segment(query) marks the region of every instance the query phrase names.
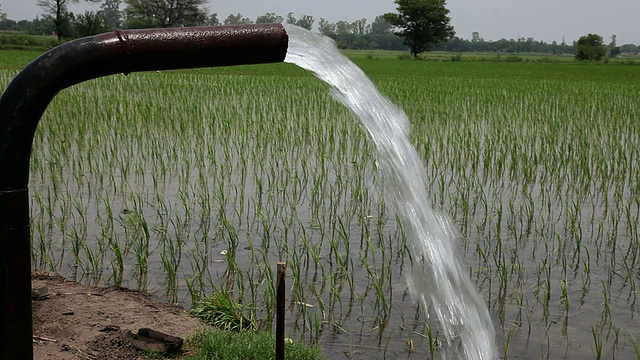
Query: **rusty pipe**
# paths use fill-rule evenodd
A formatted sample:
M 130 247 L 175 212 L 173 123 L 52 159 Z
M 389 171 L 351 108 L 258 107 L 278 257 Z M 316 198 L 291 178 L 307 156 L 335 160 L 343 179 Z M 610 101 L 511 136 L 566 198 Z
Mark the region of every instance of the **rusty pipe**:
M 63 89 L 87 80 L 114 74 L 147 71 L 280 62 L 284 60 L 288 45 L 288 37 L 282 25 L 278 24 L 156 29 L 122 30 L 79 39 L 62 44 L 39 57 L 21 71 L 8 86 L 0 99 L 0 245 L 2 249 L 0 253 L 0 359 L 31 359 L 33 355 L 32 340 L 30 236 L 28 185 L 30 157 L 36 127 L 47 106 L 56 94 Z

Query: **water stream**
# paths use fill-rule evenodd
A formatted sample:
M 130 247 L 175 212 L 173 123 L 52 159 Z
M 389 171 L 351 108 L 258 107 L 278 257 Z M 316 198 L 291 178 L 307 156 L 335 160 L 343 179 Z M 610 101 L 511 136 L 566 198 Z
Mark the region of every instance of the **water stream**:
M 455 233 L 448 218 L 437 213 L 431 208 L 424 178 L 424 166 L 409 138 L 409 121 L 403 111 L 378 92 L 374 85 L 358 67 L 340 53 L 331 39 L 294 26 L 287 25 L 286 29 L 289 36 L 289 47 L 285 62 L 292 63 L 312 72 L 319 78 L 332 86 L 333 96 L 354 112 L 362 122 L 378 152 L 378 169 L 384 181 L 385 195 L 388 203 L 400 214 L 407 232 L 408 246 L 413 260 L 411 270 L 407 275 L 407 282 L 413 299 L 421 303 L 421 309 L 430 309 L 437 314 L 444 336 L 445 343 L 439 352 L 443 359 L 462 359 L 476 360 L 497 358 L 494 340 L 494 330 L 487 307 L 469 279 L 456 251 Z

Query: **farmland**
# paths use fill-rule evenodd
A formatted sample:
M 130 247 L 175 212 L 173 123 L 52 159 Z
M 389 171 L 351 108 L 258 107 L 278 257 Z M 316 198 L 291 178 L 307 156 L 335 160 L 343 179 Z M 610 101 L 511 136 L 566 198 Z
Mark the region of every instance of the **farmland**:
M 405 272 L 410 260 L 402 224 L 382 194 L 384 180 L 377 177 L 375 152 L 358 120 L 329 94 L 327 86 L 306 72 L 288 63 L 177 72 L 143 73 L 97 79 L 63 91 L 52 102 L 40 123 L 33 146 L 31 184 L 33 268 L 56 271 L 83 282 L 120 285 L 145 291 L 188 306 L 215 290 L 225 288 L 267 324 L 273 320 L 275 261 L 288 261 L 288 337 L 322 344 L 328 358 L 339 358 L 345 352 L 366 358 L 392 357 L 412 351 L 423 357 L 439 350 L 438 325 L 434 317 L 426 319 L 407 293 Z M 640 279 L 640 190 L 638 161 L 640 145 L 640 66 L 562 62 L 428 61 L 399 60 L 390 54 L 351 53 L 351 57 L 369 75 L 381 91 L 406 112 L 412 123 L 411 138 L 424 162 L 431 204 L 438 212 L 451 218 L 458 234 L 458 247 L 472 280 L 489 306 L 498 336 L 499 352 L 505 357 L 556 358 L 639 358 L 637 284 Z M 3 51 L 0 81 L 5 87 L 25 60 Z

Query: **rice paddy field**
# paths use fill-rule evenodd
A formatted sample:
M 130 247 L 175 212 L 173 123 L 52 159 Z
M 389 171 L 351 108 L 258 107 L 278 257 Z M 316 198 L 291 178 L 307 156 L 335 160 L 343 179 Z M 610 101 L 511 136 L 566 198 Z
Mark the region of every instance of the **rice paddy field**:
M 328 359 L 436 358 L 443 343 L 437 319 L 425 316 L 408 294 L 405 273 L 411 260 L 402 226 L 393 207 L 384 203 L 384 181 L 377 176 L 376 156 L 359 121 L 330 95 L 327 86 L 310 74 L 289 64 L 123 75 L 97 79 L 63 91 L 52 101 L 37 130 L 31 164 L 32 260 L 34 269 L 51 270 L 91 284 L 113 284 L 144 290 L 188 307 L 219 288 L 228 290 L 267 328 L 274 320 L 276 260 L 287 261 L 287 337 L 321 345 Z M 640 66 L 581 64 L 411 61 L 353 53 L 352 57 L 385 95 L 406 111 L 412 122 L 411 138 L 426 166 L 431 203 L 437 211 L 451 218 L 458 234 L 459 255 L 492 314 L 501 359 L 640 359 L 640 304 L 637 300 L 640 280 Z M 4 88 L 17 73 L 16 66 L 0 69 L 0 83 Z

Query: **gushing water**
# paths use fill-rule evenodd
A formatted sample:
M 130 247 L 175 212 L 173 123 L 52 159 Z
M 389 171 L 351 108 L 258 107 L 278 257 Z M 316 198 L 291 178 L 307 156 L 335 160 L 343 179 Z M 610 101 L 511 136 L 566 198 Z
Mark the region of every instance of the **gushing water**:
M 471 360 L 496 359 L 493 328 L 488 310 L 467 276 L 455 251 L 455 236 L 449 220 L 435 213 L 429 204 L 424 175 L 424 167 L 415 149 L 408 139 L 409 122 L 404 112 L 379 93 L 373 84 L 359 68 L 338 51 L 331 39 L 294 26 L 286 25 L 286 29 L 289 36 L 289 47 L 285 62 L 293 63 L 316 74 L 319 78 L 332 86 L 333 95 L 359 117 L 369 134 L 378 151 L 378 164 L 380 173 L 385 179 L 385 195 L 390 204 L 395 204 L 406 229 L 408 245 L 413 261 L 407 280 L 412 297 L 421 303 L 423 310 L 431 304 L 438 317 L 447 343 L 441 351 L 443 359 L 465 358 Z

